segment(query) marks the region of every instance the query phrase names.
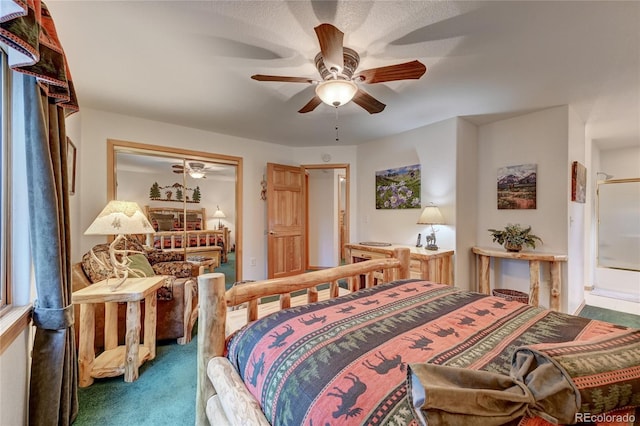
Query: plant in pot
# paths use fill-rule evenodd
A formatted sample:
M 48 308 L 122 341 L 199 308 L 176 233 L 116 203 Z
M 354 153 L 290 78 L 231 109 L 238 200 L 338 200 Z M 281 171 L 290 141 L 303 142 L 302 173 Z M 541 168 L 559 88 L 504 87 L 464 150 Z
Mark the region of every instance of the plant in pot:
M 494 229 L 488 229 L 493 238 L 493 242 L 496 242 L 504 246 L 505 249 L 510 252 L 520 252 L 525 245 L 533 249 L 536 249 L 536 242 L 542 243 L 541 238 L 531 233 L 531 226 L 523 227 L 519 224 L 509 224 L 500 230 Z

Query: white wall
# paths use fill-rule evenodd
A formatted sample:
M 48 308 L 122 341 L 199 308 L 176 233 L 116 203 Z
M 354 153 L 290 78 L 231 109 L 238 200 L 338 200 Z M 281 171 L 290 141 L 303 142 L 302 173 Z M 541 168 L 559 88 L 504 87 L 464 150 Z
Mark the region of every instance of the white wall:
M 478 202 L 477 179 L 479 166 L 478 159 L 478 127 L 463 119 L 458 119 L 457 128 L 457 146 L 456 157 L 457 161 L 456 174 L 456 206 L 454 219 L 451 223 L 455 226 L 455 282 L 457 286 L 470 290 L 475 290 L 476 271 L 475 256 L 471 250 L 476 244 L 476 237 L 478 230 L 477 216 Z
M 426 234 L 430 227 L 416 224 L 422 209 L 409 209 L 397 210 L 375 209 L 375 172 L 415 164 L 421 164 L 421 201 L 423 206 L 431 202 L 439 206 L 447 224 L 455 223 L 456 143 L 457 118 L 453 118 L 424 127 L 358 146 L 357 169 L 356 179 L 358 190 L 357 203 L 358 207 L 357 230 L 353 235 L 352 241 L 382 241 L 403 244 L 415 245 L 418 233 Z M 444 249 L 453 249 L 455 244 L 453 227 L 449 225 L 436 225 L 438 245 Z
M 584 300 L 584 287 L 586 280 L 584 264 L 589 253 L 587 233 L 587 218 L 588 204 L 575 202 L 570 201 L 572 187 L 570 183 L 567 188 L 566 200 L 569 204 L 567 237 L 568 243 L 567 253 L 568 257 L 567 266 L 567 275 L 569 279 L 564 299 L 567 301 L 567 307 L 565 312 L 572 313 L 576 312 Z M 585 126 L 573 108 L 568 106 L 568 155 L 567 182 L 571 182 L 573 160 L 587 167 L 585 136 Z
M 476 245 L 498 248 L 497 244 L 493 242 L 487 228 L 500 228 L 510 223 L 518 223 L 532 226 L 533 232 L 545 241 L 536 251 L 566 254 L 568 249 L 568 194 L 570 183 L 568 172 L 570 168 L 568 154 L 568 106 L 560 106 L 480 126 L 478 134 L 478 179 L 477 228 Z M 537 208 L 526 210 L 498 210 L 496 189 L 497 171 L 500 167 L 520 164 L 537 164 Z M 529 272 L 527 262 L 503 260 L 494 264 L 492 280 L 498 288 L 510 288 L 529 293 Z M 540 304 L 548 307 L 549 282 L 548 267 L 543 267 L 540 292 Z M 563 268 L 562 295 L 568 295 L 567 270 L 566 264 Z M 567 311 L 567 297 L 562 297 L 561 311 Z

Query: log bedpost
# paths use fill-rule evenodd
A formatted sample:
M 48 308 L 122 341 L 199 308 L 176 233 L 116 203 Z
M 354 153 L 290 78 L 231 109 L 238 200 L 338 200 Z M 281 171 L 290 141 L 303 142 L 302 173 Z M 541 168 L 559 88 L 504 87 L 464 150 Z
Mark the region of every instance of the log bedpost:
M 196 410 L 196 425 L 208 425 L 206 414 L 206 405 L 209 398 L 216 393 L 207 376 L 207 365 L 209 360 L 214 357 L 223 355 L 225 347 L 225 329 L 227 305 L 225 295 L 225 276 L 221 273 L 211 273 L 198 276 L 199 307 L 198 328 Z
M 394 257 L 400 261 L 400 266 L 398 270 L 398 279 L 406 279 L 410 278 L 410 271 L 409 267 L 410 261 L 410 250 L 405 247 L 400 248 L 395 248 L 393 257 Z

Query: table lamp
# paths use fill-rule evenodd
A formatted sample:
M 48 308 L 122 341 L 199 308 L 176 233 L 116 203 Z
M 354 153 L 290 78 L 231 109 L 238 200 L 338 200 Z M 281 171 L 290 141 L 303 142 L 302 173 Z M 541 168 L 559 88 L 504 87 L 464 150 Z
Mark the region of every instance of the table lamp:
M 224 218 L 226 218 L 226 216 L 219 208 L 219 206 L 217 206 L 217 210 L 216 211 L 213 215 L 213 218 L 218 218 L 219 220 L 219 224 L 218 228 L 221 229 L 222 229 L 221 219 Z
M 431 234 L 426 237 L 427 244 L 425 248 L 429 250 L 438 250 L 438 246 L 436 244 L 436 239 L 435 230 L 433 225 L 438 224 L 444 224 L 443 216 L 437 206 L 436 206 L 431 203 L 431 205 L 425 206 L 416 224 L 422 224 L 431 225 Z
M 107 264 L 98 258 L 92 250 L 91 253 L 93 259 L 106 269 L 111 269 L 114 276 L 117 280 L 116 284 L 109 285 L 111 291 L 115 291 L 128 277 L 130 271 L 133 271 L 129 268 L 130 260 L 127 255 L 132 251 L 126 250 L 126 244 L 124 250 L 119 250 L 115 248 L 121 240 L 125 240 L 125 235 L 134 234 L 146 234 L 155 232 L 153 228 L 137 203 L 128 201 L 112 200 L 107 205 L 100 213 L 85 232 L 84 235 L 118 235 L 109 246 L 109 256 L 110 264 Z M 119 261 L 116 255 L 120 255 Z

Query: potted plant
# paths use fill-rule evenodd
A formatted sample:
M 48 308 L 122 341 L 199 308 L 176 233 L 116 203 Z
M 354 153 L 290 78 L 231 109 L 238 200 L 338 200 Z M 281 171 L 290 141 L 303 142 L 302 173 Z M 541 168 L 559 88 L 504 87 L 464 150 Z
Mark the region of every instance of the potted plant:
M 506 250 L 512 252 L 519 252 L 524 246 L 528 246 L 535 250 L 537 240 L 540 244 L 542 242 L 541 238 L 531 233 L 531 226 L 523 227 L 519 224 L 508 224 L 504 229 L 500 230 L 492 229 L 488 229 L 493 238 L 493 241 L 503 245 Z

